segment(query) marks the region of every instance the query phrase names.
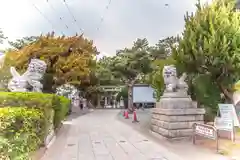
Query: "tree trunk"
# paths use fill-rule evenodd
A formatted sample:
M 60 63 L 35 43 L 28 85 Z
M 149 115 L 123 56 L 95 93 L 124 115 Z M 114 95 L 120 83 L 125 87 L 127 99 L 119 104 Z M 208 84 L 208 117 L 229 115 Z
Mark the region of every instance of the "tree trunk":
M 222 84 L 218 83 L 218 85 L 220 89 L 224 95 L 227 99 L 228 101 L 232 102 L 233 98 L 232 100 L 233 96 L 232 98 L 232 93 L 231 93 L 225 88 L 224 87 Z
M 133 86 L 132 84 L 128 84 L 128 109 L 131 114 L 133 111 L 133 98 L 132 94 Z

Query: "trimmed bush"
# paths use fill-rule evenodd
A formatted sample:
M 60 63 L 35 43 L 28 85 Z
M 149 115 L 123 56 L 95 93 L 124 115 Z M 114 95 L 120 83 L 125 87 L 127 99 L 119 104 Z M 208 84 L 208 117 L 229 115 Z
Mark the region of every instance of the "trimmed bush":
M 55 129 L 58 128 L 61 123 L 61 122 L 66 116 L 70 108 L 70 100 L 62 96 L 55 96 L 57 95 L 53 96 L 53 100 L 54 110 L 55 113 L 53 123 L 54 123 L 54 127 Z
M 43 118 L 44 122 L 44 126 L 43 131 L 44 130 L 46 134 L 48 134 L 47 131 L 52 122 L 51 117 L 52 119 L 51 115 L 53 108 L 53 95 L 49 94 L 35 93 L 27 92 L 29 93 L 13 92 L 0 92 L 0 107 L 13 106 L 17 106 L 15 107 L 21 106 L 25 106 L 29 108 L 30 109 L 38 109 L 42 111 L 44 115 Z M 44 140 L 43 138 L 42 141 Z
M 58 96 L 54 94 L 48 94 L 33 92 L 0 92 L 0 107 L 13 106 L 25 106 L 29 108 L 36 109 L 38 109 L 42 111 L 44 115 L 43 117 L 44 123 L 44 130 L 47 135 L 48 133 L 47 131 L 52 124 L 53 122 L 54 128 L 60 127 L 59 126 L 67 113 L 69 106 L 70 102 L 67 98 Z M 52 114 L 54 110 L 53 120 L 52 118 Z
M 29 153 L 38 149 L 40 145 L 42 145 L 53 124 L 54 130 L 60 126 L 61 122 L 65 118 L 70 107 L 70 100 L 64 97 L 51 94 L 37 93 L 29 92 L 25 93 L 19 92 L 0 92 L 0 160 L 12 160 L 16 159 L 23 160 L 29 160 Z
M 28 160 L 28 154 L 37 149 L 41 143 L 45 135 L 44 126 L 44 116 L 43 112 L 39 109 L 33 109 L 26 107 L 5 107 L 0 109 L 0 160 L 12 160 L 16 159 L 23 160 Z

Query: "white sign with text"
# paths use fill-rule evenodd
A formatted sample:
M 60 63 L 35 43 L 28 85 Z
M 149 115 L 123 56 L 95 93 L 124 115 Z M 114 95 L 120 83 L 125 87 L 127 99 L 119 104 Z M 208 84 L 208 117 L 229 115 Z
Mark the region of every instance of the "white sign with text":
M 217 137 L 216 131 L 215 131 L 214 127 L 207 125 L 195 123 L 194 126 L 194 133 L 201 136 L 212 139 L 216 139 Z
M 233 121 L 233 125 L 236 127 L 239 127 L 239 120 L 237 116 L 235 108 L 233 104 L 218 104 L 220 113 L 221 119 L 223 119 L 222 121 L 228 122 L 229 121 Z
M 216 117 L 214 121 L 214 126 L 219 130 L 231 131 L 232 133 L 233 129 L 233 120 L 224 119 L 219 117 Z

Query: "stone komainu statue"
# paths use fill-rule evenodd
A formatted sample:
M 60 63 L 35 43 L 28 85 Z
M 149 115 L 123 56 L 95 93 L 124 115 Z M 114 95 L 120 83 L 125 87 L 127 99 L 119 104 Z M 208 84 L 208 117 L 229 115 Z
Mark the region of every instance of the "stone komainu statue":
M 171 92 L 186 91 L 187 93 L 188 87 L 188 86 L 186 82 L 185 81 L 186 77 L 187 77 L 186 73 L 182 73 L 184 74 L 179 78 L 178 79 L 177 74 L 176 67 L 173 65 L 167 65 L 169 66 L 164 66 L 163 71 L 163 75 L 164 83 L 166 88 L 165 89 L 166 92 Z
M 39 56 L 33 56 L 36 57 L 31 59 L 26 72 L 22 75 L 19 74 L 13 66 L 12 68 L 11 66 L 10 71 L 13 77 L 9 82 L 8 85 L 8 89 L 12 92 L 30 92 L 28 91 L 37 92 L 42 92 L 43 85 L 40 82 L 45 73 L 47 68 L 47 64 L 43 61 L 39 59 Z M 63 52 L 51 57 L 49 60 L 50 64 L 50 68 L 51 67 L 58 61 L 59 57 L 66 57 L 70 55 L 73 51 L 72 44 L 68 49 L 67 51 Z
M 36 92 L 42 92 L 43 85 L 40 82 L 43 77 L 45 73 L 47 68 L 47 64 L 43 61 L 39 59 L 31 59 L 31 60 L 25 73 L 21 75 L 16 71 L 15 67 L 11 67 L 10 70 L 11 73 L 13 77 L 9 82 L 8 85 L 8 89 L 12 92 L 31 92 L 29 91 Z

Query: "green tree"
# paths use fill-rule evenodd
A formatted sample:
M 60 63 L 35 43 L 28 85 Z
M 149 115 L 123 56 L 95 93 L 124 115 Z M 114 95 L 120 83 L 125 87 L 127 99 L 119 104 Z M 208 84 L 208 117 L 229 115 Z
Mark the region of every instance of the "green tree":
M 128 108 L 131 112 L 133 104 L 132 97 L 132 92 L 133 86 L 138 79 L 143 75 L 151 72 L 152 71 L 151 64 L 150 66 L 151 59 L 148 50 L 149 48 L 147 39 L 138 39 L 132 44 L 134 45 L 130 48 L 126 48 L 122 50 L 117 51 L 117 55 L 115 56 L 111 62 L 110 68 L 115 77 L 119 78 L 128 88 Z
M 110 68 L 112 66 L 110 66 L 113 60 L 113 57 L 107 57 L 105 56 L 101 58 L 97 63 L 96 71 L 94 72 L 96 72 L 96 76 L 99 82 L 99 85 L 118 85 L 122 84 L 121 80 L 117 77 L 115 77 Z
M 173 37 L 169 37 L 159 40 L 158 43 L 153 46 L 150 46 L 149 48 L 149 52 L 153 60 L 165 59 L 166 58 L 170 55 L 171 55 L 172 50 L 172 46 L 176 44 L 178 44 L 180 38 L 177 35 L 176 37 L 172 36 Z
M 14 41 L 8 41 L 8 42 L 14 49 L 18 49 L 18 50 L 23 48 L 25 46 L 31 44 L 35 42 L 39 39 L 39 36 L 31 36 L 27 37 L 23 37 L 22 39 L 18 39 Z
M 110 65 L 112 60 L 112 57 L 107 57 L 105 56 L 96 62 L 96 66 L 92 71 L 90 78 L 90 82 L 88 86 L 85 90 L 87 95 L 85 96 L 90 99 L 96 106 L 100 106 L 100 95 L 104 93 L 104 92 L 101 87 L 102 86 L 107 85 L 111 85 L 116 86 L 122 84 L 120 80 L 121 79 L 115 78 L 110 69 Z
M 175 64 L 175 60 L 170 56 L 165 59 L 161 59 L 155 60 L 152 64 L 153 70 L 149 76 L 149 81 L 150 85 L 154 88 L 157 101 L 159 101 L 162 94 L 165 88 L 164 83 L 162 72 L 163 72 L 163 67 L 166 65 L 170 65 Z
M 159 100 L 164 90 L 164 83 L 163 79 L 162 72 L 164 66 L 167 65 L 175 64 L 175 62 L 171 54 L 173 46 L 179 42 L 179 36 L 175 37 L 171 36 L 173 37 L 169 37 L 159 40 L 158 43 L 153 46 L 150 46 L 149 49 L 149 54 L 150 54 L 153 61 L 151 62 L 152 72 L 146 75 L 145 78 L 145 83 L 147 83 L 151 85 L 154 89 L 155 91 L 156 99 Z
M 240 13 L 234 11 L 235 4 L 235 0 L 215 0 L 209 5 L 201 5 L 199 1 L 196 5 L 197 10 L 195 14 L 186 14 L 185 19 L 185 26 L 182 38 L 179 43 L 178 47 L 173 49 L 175 59 L 177 63 L 183 71 L 187 72 L 192 96 L 197 99 L 197 101 L 207 106 L 211 106 L 212 108 L 216 108 L 217 104 L 222 100 L 219 94 L 224 93 L 225 99 L 232 100 L 232 86 L 240 77 L 240 36 L 240 32 L 239 28 L 240 24 Z

